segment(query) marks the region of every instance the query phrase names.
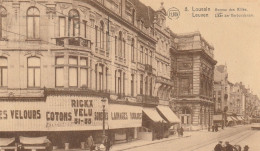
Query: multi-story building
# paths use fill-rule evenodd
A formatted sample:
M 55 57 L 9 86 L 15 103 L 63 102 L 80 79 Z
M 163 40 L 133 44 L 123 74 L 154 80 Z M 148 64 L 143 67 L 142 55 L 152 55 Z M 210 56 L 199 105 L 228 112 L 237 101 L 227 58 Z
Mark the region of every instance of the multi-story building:
M 162 134 L 172 123 L 179 122 L 168 107 L 171 93 L 174 85 L 170 78 L 171 64 L 169 52 L 171 45 L 171 31 L 165 26 L 166 12 L 163 6 L 156 11 L 136 0 L 90 0 L 86 1 L 74 0 L 68 1 L 62 0 L 54 1 L 50 0 L 34 1 L 27 1 L 17 0 L 15 1 L 4 1 L 0 3 L 0 70 L 1 74 L 0 83 L 0 104 L 4 108 L 0 110 L 0 123 L 1 135 L 15 136 L 24 135 L 30 136 L 47 135 L 54 144 L 59 146 L 63 143 L 70 142 L 72 146 L 78 146 L 80 141 L 85 141 L 87 136 L 92 135 L 97 142 L 102 135 L 102 128 L 109 129 L 109 133 L 115 141 L 120 140 L 129 140 L 146 134 L 143 129 L 152 132 L 152 138 Z M 184 78 L 178 77 L 179 96 L 196 96 L 195 105 L 191 102 L 183 111 L 182 120 L 192 124 L 206 124 L 209 118 L 208 114 L 211 110 L 211 91 L 213 87 L 212 79 L 214 63 L 212 48 L 197 32 L 196 34 L 182 35 L 178 37 L 178 51 L 177 64 L 182 76 L 182 71 L 192 69 Z M 184 46 L 186 39 L 199 46 L 185 52 Z M 186 58 L 188 62 L 181 63 L 182 58 Z M 101 124 L 105 118 L 105 125 Z M 203 116 L 199 116 L 199 110 Z M 202 117 L 206 120 L 202 123 Z M 38 133 L 30 133 L 34 131 Z
M 177 35 L 172 33 L 172 45 L 171 49 L 172 65 L 172 78 L 175 84 L 175 90 L 173 95 L 173 99 L 175 106 L 175 110 L 178 114 L 181 120 L 183 126 L 187 129 L 198 129 L 207 128 L 212 125 L 212 116 L 214 113 L 214 103 L 213 99 L 214 81 L 214 69 L 216 62 L 214 59 L 214 53 L 213 55 L 214 48 L 203 38 L 199 32 L 194 33 Z

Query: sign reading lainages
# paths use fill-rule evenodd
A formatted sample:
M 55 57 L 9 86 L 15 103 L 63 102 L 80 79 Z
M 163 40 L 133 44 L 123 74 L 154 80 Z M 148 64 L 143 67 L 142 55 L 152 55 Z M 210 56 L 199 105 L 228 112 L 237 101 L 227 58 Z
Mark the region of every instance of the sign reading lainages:
M 49 96 L 47 97 L 46 116 L 46 128 L 49 130 L 91 130 L 102 129 L 103 115 L 103 109 L 102 98 L 98 97 L 94 97 L 74 96 Z M 106 123 L 108 118 L 107 115 L 107 110 L 106 112 Z M 106 107 L 108 104 L 106 100 L 106 102 Z
M 142 126 L 142 107 L 138 106 L 123 105 L 117 104 L 110 104 L 109 107 L 109 115 L 108 113 L 109 127 L 110 129 L 121 128 L 140 127 Z

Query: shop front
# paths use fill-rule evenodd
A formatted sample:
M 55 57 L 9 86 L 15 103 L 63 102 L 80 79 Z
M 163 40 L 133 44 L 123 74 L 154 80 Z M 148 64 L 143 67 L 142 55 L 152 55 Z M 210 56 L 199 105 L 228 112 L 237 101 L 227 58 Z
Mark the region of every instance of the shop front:
M 109 108 L 108 125 L 109 130 L 108 132 L 115 144 L 116 143 L 130 141 L 136 139 L 137 139 L 138 130 L 142 125 L 142 107 L 138 106 L 131 105 L 117 104 L 109 104 Z
M 159 114 L 157 111 L 158 110 L 154 107 L 143 107 L 143 113 L 142 126 L 143 126 L 140 130 L 139 129 L 138 136 L 140 139 L 149 140 L 162 139 L 163 137 L 164 125 L 166 122 Z
M 163 133 L 163 137 L 168 137 L 170 134 L 170 129 L 173 125 L 175 128 L 178 123 L 179 125 L 181 121 L 180 120 L 169 107 L 170 106 L 162 105 L 158 105 L 157 108 L 157 110 L 159 114 L 166 122 L 163 123 L 163 128 L 164 126 L 163 131 L 164 129 Z

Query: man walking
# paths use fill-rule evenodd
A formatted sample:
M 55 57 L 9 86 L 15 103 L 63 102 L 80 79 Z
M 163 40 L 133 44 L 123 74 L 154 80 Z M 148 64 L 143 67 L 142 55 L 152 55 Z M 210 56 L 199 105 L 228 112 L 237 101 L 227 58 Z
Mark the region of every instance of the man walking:
M 88 141 L 88 146 L 90 147 L 90 151 L 96 150 L 95 149 L 95 147 L 93 137 L 90 135 L 88 138 L 87 143 Z
M 215 146 L 214 151 L 223 151 L 222 142 L 223 141 L 219 141 L 219 143 Z
M 233 151 L 233 146 L 230 144 L 229 143 L 228 141 L 224 143 L 226 144 L 225 151 Z

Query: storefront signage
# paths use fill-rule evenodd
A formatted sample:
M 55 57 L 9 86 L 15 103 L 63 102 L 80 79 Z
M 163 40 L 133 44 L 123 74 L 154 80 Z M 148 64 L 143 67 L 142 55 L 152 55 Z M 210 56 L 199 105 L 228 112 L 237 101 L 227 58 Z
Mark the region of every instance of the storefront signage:
M 113 129 L 116 128 L 124 128 L 137 127 L 141 127 L 142 123 L 142 108 L 138 106 L 123 105 L 117 104 L 110 104 L 109 107 L 109 128 Z

